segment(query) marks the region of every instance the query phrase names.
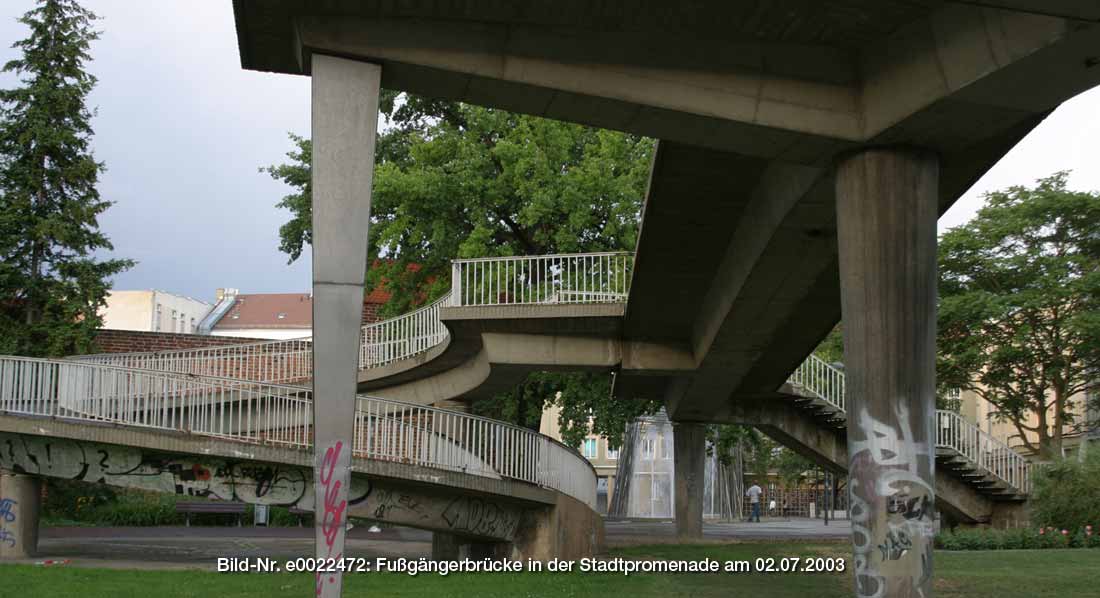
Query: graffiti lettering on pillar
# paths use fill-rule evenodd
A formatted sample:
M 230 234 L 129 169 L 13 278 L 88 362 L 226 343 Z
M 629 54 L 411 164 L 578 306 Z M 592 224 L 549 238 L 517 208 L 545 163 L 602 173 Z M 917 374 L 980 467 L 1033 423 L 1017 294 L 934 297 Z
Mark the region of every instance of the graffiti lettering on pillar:
M 17 537 L 14 532 L 7 530 L 2 523 L 11 523 L 16 521 L 17 517 L 15 507 L 18 503 L 13 499 L 0 497 L 0 544 L 6 544 L 10 547 L 14 547 L 17 542 Z
M 934 491 L 931 485 L 934 472 L 934 455 L 929 442 L 916 442 L 905 401 L 894 401 L 898 425 L 894 427 L 872 418 L 866 408 L 860 409 L 857 431 L 865 438 L 852 440 L 849 469 L 852 530 L 857 595 L 866 598 L 877 598 L 899 592 L 923 595 L 923 589 L 931 578 L 931 551 L 933 539 Z M 906 589 L 887 587 L 905 579 Z
M 501 537 L 509 537 L 514 534 L 519 522 L 519 515 L 517 510 L 505 507 L 494 502 L 472 497 L 458 497 L 451 501 L 442 514 L 443 519 L 449 527 L 457 531 L 463 531 L 474 534 Z
M 0 498 L 0 519 L 4 522 L 14 522 L 16 519 L 16 514 L 13 508 L 17 503 L 14 499 L 8 498 Z
M 335 470 L 340 458 L 343 446 L 342 440 L 337 442 L 328 448 L 322 461 L 318 477 L 324 499 L 320 520 L 321 528 L 325 543 L 327 552 L 324 558 L 342 558 L 342 553 L 333 554 L 338 535 L 343 531 L 346 524 L 344 518 L 348 500 L 339 500 L 342 482 L 335 479 Z M 339 574 L 329 575 L 318 572 L 315 577 L 315 594 L 321 596 L 326 578 L 328 583 L 335 583 Z

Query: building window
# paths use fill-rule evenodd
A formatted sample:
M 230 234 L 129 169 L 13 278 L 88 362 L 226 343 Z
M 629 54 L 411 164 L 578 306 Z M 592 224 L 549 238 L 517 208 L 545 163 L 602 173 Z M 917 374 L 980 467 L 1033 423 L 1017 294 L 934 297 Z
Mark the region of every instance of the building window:
M 619 455 L 619 449 L 612 449 L 609 444 L 606 450 L 607 460 L 617 460 Z
M 594 438 L 588 438 L 584 440 L 582 453 L 585 458 L 592 459 L 597 457 L 597 440 Z
M 170 332 L 177 332 L 177 310 L 173 309 L 171 312 L 171 325 Z
M 154 326 L 154 331 L 161 331 L 162 308 L 161 304 L 157 304 L 155 309 Z
M 643 458 L 648 459 L 654 459 L 655 440 L 651 438 L 645 438 L 642 442 L 642 448 Z
M 193 333 L 195 332 L 195 320 L 194 318 L 190 318 L 190 324 L 188 332 Z

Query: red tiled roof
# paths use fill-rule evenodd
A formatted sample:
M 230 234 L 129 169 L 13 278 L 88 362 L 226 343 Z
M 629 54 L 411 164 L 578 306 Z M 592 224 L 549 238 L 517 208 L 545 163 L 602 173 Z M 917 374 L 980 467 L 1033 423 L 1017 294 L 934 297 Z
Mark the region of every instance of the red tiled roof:
M 215 325 L 214 329 L 239 329 L 262 328 L 309 329 L 312 325 L 312 296 L 307 293 L 276 293 L 274 294 L 238 294 L 233 306 Z

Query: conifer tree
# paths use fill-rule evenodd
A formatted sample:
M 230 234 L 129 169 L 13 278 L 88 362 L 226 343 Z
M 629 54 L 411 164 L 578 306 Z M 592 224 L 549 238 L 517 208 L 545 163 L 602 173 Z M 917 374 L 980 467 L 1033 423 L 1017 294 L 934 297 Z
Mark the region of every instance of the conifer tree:
M 102 323 L 96 312 L 104 304 L 110 277 L 132 266 L 131 260 L 96 258 L 96 252 L 113 249 L 108 239 L 99 229 L 97 217 L 112 204 L 101 198 L 96 187 L 105 165 L 96 161 L 90 150 L 92 113 L 85 104 L 97 79 L 85 70 L 91 42 L 99 37 L 91 26 L 97 17 L 73 0 L 42 0 L 19 20 L 30 29 L 30 36 L 13 45 L 22 55 L 4 65 L 3 71 L 16 74 L 19 83 L 13 88 L 0 90 L 0 352 L 36 356 L 57 356 L 90 350 L 95 329 Z

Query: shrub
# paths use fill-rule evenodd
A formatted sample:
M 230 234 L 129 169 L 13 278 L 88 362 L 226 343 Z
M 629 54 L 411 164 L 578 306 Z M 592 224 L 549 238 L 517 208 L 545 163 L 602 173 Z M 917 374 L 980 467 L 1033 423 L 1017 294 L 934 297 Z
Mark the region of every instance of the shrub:
M 1083 527 L 1073 531 L 1067 530 L 1063 535 L 1062 530 L 1049 526 L 1042 528 L 1022 528 L 1005 530 L 972 528 L 968 529 L 945 530 L 935 536 L 935 548 L 947 550 L 1004 550 L 1027 549 L 1077 548 L 1100 548 L 1100 534 L 1096 531 L 1100 526 L 1092 528 Z
M 1075 458 L 1063 459 L 1040 467 L 1033 474 L 1033 487 L 1030 503 L 1032 521 L 1037 525 L 1070 530 L 1081 530 L 1087 525 L 1100 523 L 1100 452 L 1093 450 L 1083 464 Z

